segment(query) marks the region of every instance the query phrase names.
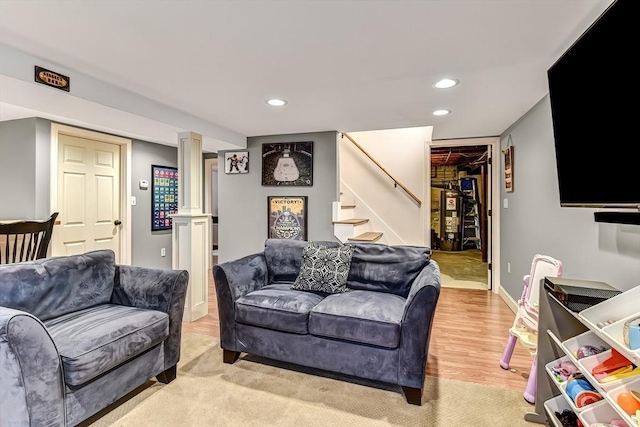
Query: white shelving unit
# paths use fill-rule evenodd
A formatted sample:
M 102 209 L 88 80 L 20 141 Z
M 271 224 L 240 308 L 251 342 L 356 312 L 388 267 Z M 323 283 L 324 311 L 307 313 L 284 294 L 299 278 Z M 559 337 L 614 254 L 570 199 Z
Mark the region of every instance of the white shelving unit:
M 640 350 L 634 350 L 625 345 L 622 331 L 624 323 L 628 320 L 640 316 L 640 286 L 624 292 L 578 313 L 573 312 L 567 308 L 541 286 L 540 291 L 540 317 L 539 330 L 547 332 L 538 336 L 538 364 L 546 369 L 538 369 L 535 411 L 525 415 L 525 420 L 544 424 L 559 425 L 550 407 L 571 408 L 586 426 L 596 422 L 604 423 L 616 419 L 623 419 L 630 427 L 640 427 L 640 423 L 636 422 L 617 404 L 617 397 L 620 393 L 632 390 L 640 390 L 640 375 L 609 382 L 599 382 L 591 373 L 592 368 L 608 358 L 614 348 L 636 366 L 640 366 Z M 585 377 L 602 396 L 603 400 L 578 409 L 566 392 L 566 383 L 558 381 L 551 369 L 557 362 L 571 360 Z M 577 348 L 584 345 L 589 345 L 606 348 L 603 353 L 580 359 L 576 357 Z M 589 281 L 585 281 L 580 286 L 589 287 Z M 614 321 L 600 328 L 605 321 Z

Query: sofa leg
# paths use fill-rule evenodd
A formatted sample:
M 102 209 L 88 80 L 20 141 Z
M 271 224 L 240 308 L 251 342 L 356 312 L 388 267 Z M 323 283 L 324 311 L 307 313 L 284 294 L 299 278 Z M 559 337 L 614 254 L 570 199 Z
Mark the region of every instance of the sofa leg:
M 239 358 L 240 354 L 240 352 L 223 349 L 223 362 L 227 364 L 233 364 Z
M 422 395 L 423 393 L 423 388 L 417 388 L 402 386 L 403 391 L 406 399 L 409 404 L 421 406 Z
M 174 380 L 176 378 L 177 374 L 177 365 L 174 365 L 161 373 L 157 376 L 156 377 L 157 380 L 162 383 L 167 384 Z

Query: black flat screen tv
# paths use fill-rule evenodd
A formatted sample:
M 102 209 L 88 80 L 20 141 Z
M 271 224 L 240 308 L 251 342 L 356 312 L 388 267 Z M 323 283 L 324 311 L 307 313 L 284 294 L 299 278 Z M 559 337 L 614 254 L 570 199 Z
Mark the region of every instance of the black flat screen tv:
M 638 94 L 639 77 L 637 61 L 640 50 L 640 25 L 637 0 L 616 0 L 600 16 L 547 71 L 561 206 L 640 209 L 640 140 L 638 136 L 640 124 L 640 112 Z

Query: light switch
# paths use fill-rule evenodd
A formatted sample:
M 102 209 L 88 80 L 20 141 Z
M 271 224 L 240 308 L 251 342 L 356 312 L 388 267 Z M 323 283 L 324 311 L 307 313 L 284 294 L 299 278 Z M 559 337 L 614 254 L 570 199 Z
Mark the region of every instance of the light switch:
M 134 206 L 137 204 L 137 200 L 135 196 L 132 196 L 131 199 L 131 205 Z
M 504 199 L 503 200 L 503 207 L 504 209 L 508 209 L 508 199 L 506 198 Z

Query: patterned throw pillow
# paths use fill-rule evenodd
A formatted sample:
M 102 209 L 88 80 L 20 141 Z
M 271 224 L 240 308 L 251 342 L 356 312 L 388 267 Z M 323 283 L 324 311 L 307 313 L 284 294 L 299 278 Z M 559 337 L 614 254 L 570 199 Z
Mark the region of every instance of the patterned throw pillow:
M 329 293 L 343 293 L 349 291 L 346 284 L 350 268 L 353 249 L 353 245 L 343 245 L 333 248 L 329 248 L 311 241 L 303 249 L 302 262 L 299 274 L 296 279 L 291 288 L 296 290 L 317 291 Z

